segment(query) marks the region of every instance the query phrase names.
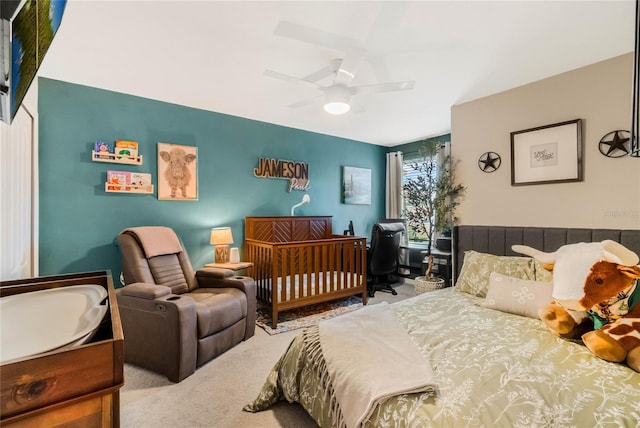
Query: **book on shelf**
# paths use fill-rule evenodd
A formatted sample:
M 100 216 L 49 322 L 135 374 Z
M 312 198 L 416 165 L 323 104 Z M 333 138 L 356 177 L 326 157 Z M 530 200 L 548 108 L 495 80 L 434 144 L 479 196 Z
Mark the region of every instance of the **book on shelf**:
M 118 191 L 131 191 L 131 172 L 121 171 L 107 170 L 107 190 Z
M 100 141 L 96 141 L 94 147 L 95 157 L 101 159 L 108 159 L 112 158 L 115 152 L 115 148 L 114 143 Z
M 120 140 L 116 140 L 115 145 L 115 151 L 116 159 L 120 159 L 124 157 L 129 157 L 134 158 L 138 156 L 138 143 L 134 141 Z
M 132 192 L 141 193 L 153 192 L 153 187 L 151 181 L 151 174 L 147 173 L 107 170 L 107 180 L 106 191 Z
M 130 177 L 131 179 L 131 184 L 135 186 L 142 187 L 151 185 L 151 174 L 149 173 L 144 173 L 132 172 Z

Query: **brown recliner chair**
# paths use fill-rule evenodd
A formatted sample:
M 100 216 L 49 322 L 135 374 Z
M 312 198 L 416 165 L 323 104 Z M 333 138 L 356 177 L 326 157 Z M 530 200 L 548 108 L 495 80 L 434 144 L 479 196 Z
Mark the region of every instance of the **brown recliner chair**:
M 249 277 L 235 276 L 232 270 L 207 268 L 194 272 L 187 253 L 174 231 L 168 227 L 151 226 L 125 229 L 116 237 L 122 253 L 124 279 L 126 286 L 116 290 L 125 340 L 124 347 L 126 362 L 166 375 L 170 381 L 179 382 L 193 373 L 199 367 L 244 340 L 254 336 L 256 311 L 256 297 L 254 280 Z

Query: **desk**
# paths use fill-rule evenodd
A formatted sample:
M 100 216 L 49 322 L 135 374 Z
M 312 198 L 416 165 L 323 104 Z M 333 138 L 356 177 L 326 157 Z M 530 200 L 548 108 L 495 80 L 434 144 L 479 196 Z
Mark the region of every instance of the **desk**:
M 432 273 L 437 274 L 444 278 L 446 287 L 451 285 L 452 271 L 452 252 L 445 252 L 434 248 L 431 252 L 433 259 Z M 420 253 L 425 256 L 422 263 L 422 274 L 424 275 L 428 262 L 426 255 L 427 251 L 425 250 Z
M 204 265 L 205 268 L 216 268 L 227 269 L 237 271 L 252 267 L 253 266 L 253 262 L 244 262 L 232 263 L 209 263 Z

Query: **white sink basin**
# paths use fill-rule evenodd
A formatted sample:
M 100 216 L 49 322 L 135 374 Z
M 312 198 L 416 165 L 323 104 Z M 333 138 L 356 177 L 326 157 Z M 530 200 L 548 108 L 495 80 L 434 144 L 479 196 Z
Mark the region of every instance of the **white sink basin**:
M 22 358 L 53 350 L 61 347 L 82 344 L 91 338 L 102 321 L 108 309 L 105 299 L 108 295 L 106 289 L 98 285 L 90 284 L 56 288 L 19 294 L 0 298 L 0 363 Z

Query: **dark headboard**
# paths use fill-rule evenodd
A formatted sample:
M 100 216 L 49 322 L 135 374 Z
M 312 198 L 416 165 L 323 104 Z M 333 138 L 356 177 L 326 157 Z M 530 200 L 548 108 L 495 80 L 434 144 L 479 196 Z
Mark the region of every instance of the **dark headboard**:
M 515 244 L 526 245 L 547 252 L 553 252 L 563 245 L 582 242 L 597 242 L 607 239 L 619 242 L 629 249 L 640 255 L 640 230 L 599 229 L 527 227 L 481 226 L 462 225 L 454 227 L 452 244 L 454 280 L 458 277 L 463 261 L 465 251 L 471 250 L 498 255 L 522 256 L 511 250 L 511 246 Z

